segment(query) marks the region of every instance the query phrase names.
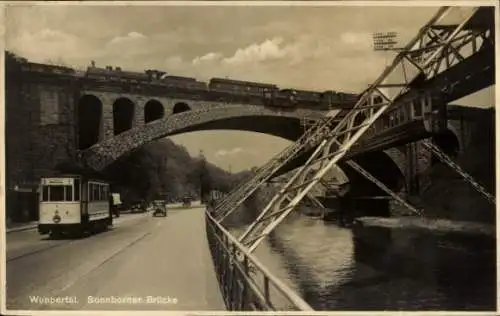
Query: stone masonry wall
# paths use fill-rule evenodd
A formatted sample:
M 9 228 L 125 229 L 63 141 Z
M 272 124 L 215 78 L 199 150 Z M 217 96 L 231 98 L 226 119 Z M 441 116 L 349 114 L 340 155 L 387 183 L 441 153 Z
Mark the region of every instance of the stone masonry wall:
M 142 95 L 126 93 L 107 92 L 99 91 L 86 90 L 81 92 L 82 95 L 86 94 L 96 96 L 101 101 L 103 108 L 103 118 L 101 134 L 101 141 L 106 140 L 113 137 L 113 106 L 114 102 L 121 98 L 128 98 L 134 105 L 134 117 L 132 127 L 135 127 L 144 125 L 144 110 L 148 101 L 155 100 L 159 102 L 163 105 L 165 116 L 170 116 L 173 112 L 174 106 L 178 103 L 185 103 L 192 109 L 198 109 L 201 107 L 220 106 L 220 102 L 207 103 L 206 101 L 187 100 L 161 97 L 151 97 Z
M 7 101 L 7 114 L 8 118 L 6 139 L 8 150 L 7 158 L 9 167 L 8 181 L 11 186 L 29 183 L 36 183 L 40 176 L 51 174 L 58 163 L 69 159 L 74 153 L 75 147 L 74 134 L 74 91 L 69 86 L 63 86 L 59 83 L 54 84 L 48 83 L 26 82 L 16 87 Z
M 24 178 L 22 171 L 27 169 L 30 164 L 30 162 L 26 155 L 30 150 L 29 134 L 28 132 L 32 124 L 29 108 L 22 100 L 22 86 L 20 73 L 7 69 L 13 72 L 5 74 L 8 80 L 6 80 L 5 113 L 5 123 L 6 133 L 5 137 L 6 163 L 6 189 L 12 189 L 16 184 L 16 182 Z M 24 125 L 19 123 L 24 121 Z

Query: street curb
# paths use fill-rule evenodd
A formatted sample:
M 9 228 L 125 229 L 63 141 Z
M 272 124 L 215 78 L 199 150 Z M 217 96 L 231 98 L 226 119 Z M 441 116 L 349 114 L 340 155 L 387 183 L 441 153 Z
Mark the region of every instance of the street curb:
M 35 225 L 31 225 L 23 227 L 19 227 L 8 229 L 6 229 L 6 234 L 12 233 L 15 232 L 25 231 L 29 230 L 33 230 L 37 229 L 38 225 L 39 224 L 33 224 Z M 128 217 L 130 218 L 125 218 L 121 220 L 121 222 L 131 220 L 137 217 Z
M 9 233 L 22 231 L 31 230 L 37 229 L 38 225 L 36 224 L 34 225 L 27 226 L 23 227 L 20 227 L 8 229 L 6 231 L 7 235 Z

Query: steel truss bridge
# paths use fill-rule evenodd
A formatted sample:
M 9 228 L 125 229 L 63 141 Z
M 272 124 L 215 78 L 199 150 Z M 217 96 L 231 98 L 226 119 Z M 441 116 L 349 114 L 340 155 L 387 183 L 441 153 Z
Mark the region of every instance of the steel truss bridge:
M 317 185 L 325 184 L 321 179 L 342 159 L 346 160 L 346 156 L 352 148 L 361 144 L 360 140 L 371 127 L 382 123 L 377 119 L 387 117 L 387 113 L 406 113 L 417 106 L 424 110 L 433 107 L 437 90 L 444 95 L 456 93 L 463 95 L 468 95 L 480 89 L 475 80 L 468 80 L 476 73 L 494 69 L 494 63 L 479 65 L 470 61 L 483 60 L 485 55 L 495 56 L 494 7 L 441 7 L 397 55 L 393 61 L 361 96 L 355 107 L 339 120 L 335 111 L 326 113 L 324 119 L 312 124 L 297 141 L 257 170 L 251 177 L 218 199 L 207 208 L 206 216 L 207 236 L 220 286 L 227 308 L 232 311 L 245 310 L 278 310 L 284 308 L 277 306 L 277 295 L 287 301 L 286 310 L 313 311 L 308 303 L 269 272 L 253 253 L 259 244 L 296 208 L 303 199 L 310 199 L 320 208 L 322 204 L 313 197 L 311 190 Z M 291 171 L 285 182 L 278 184 L 278 189 L 257 218 L 240 236 L 233 236 L 224 225 L 225 220 L 241 206 L 247 198 L 264 185 L 286 164 L 304 153 L 308 153 L 307 160 L 303 165 Z M 495 197 L 461 168 L 437 146 L 425 139 L 424 146 L 459 174 L 490 202 L 496 204 Z M 347 164 L 378 186 L 390 196 L 417 216 L 424 216 L 424 211 L 413 206 L 353 161 L 348 160 Z M 441 129 L 445 118 L 440 119 L 429 115 L 424 121 L 428 130 L 436 132 Z

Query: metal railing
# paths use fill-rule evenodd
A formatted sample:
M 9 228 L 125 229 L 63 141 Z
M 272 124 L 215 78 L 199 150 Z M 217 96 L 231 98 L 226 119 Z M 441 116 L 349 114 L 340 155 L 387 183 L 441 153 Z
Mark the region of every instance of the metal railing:
M 206 234 L 221 292 L 227 309 L 231 311 L 272 311 L 283 310 L 314 311 L 311 307 L 297 294 L 282 282 L 267 269 L 251 254 L 245 248 L 235 237 L 216 221 L 208 209 L 205 213 L 206 219 Z

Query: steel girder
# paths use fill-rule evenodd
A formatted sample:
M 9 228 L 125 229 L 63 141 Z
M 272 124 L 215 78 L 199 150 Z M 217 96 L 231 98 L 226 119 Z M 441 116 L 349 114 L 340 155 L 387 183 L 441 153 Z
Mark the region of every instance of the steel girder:
M 478 7 L 469 8 L 443 7 L 437 13 L 418 33 L 396 57 L 391 66 L 387 67 L 380 77 L 362 94 L 360 99 L 351 111 L 332 129 L 328 118 L 325 124 L 314 127 L 307 131 L 305 139 L 289 147 L 286 151 L 293 152 L 305 143 L 317 141 L 319 137 L 321 143 L 305 164 L 300 168 L 296 172 L 273 198 L 250 227 L 238 239 L 253 252 L 259 244 L 294 208 L 322 178 L 345 154 L 377 119 L 388 109 L 405 105 L 397 102 L 398 97 L 412 89 L 412 84 L 416 79 L 423 78 L 427 80 L 479 51 L 482 46 L 491 44 L 483 36 L 492 30 L 480 31 L 466 27 L 479 9 Z M 308 171 L 309 166 L 323 161 L 327 161 L 316 173 L 313 179 L 297 184 L 303 173 Z M 468 11 L 460 17 L 456 23 L 446 24 L 442 23 L 446 18 L 454 14 L 456 9 Z M 433 100 L 425 92 L 418 96 L 420 102 L 427 104 Z M 463 48 L 470 43 L 472 47 L 468 54 Z M 477 38 L 484 39 L 478 45 Z M 354 168 L 362 173 L 362 169 Z M 288 200 L 285 206 L 281 205 Z M 325 151 L 325 147 L 331 150 Z

